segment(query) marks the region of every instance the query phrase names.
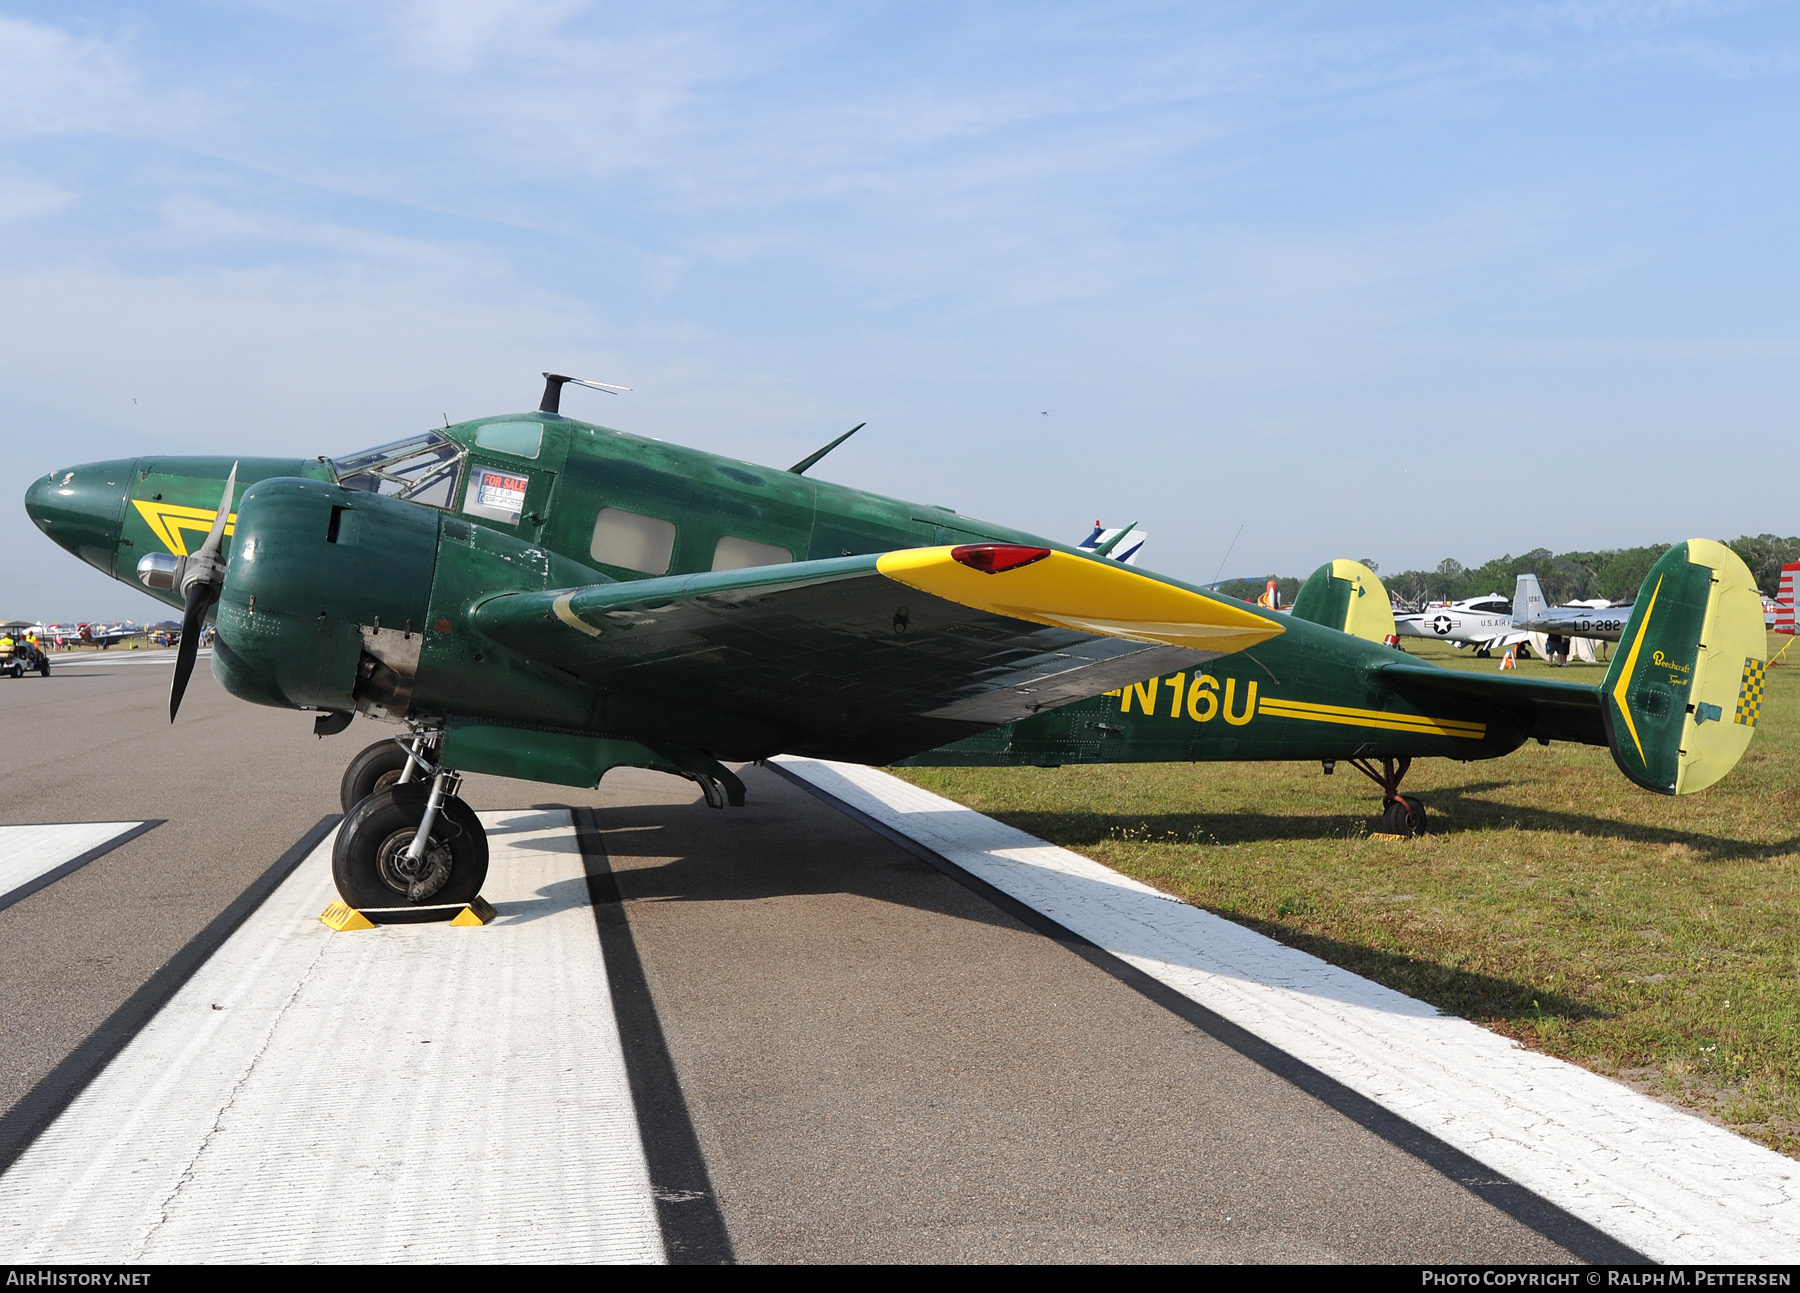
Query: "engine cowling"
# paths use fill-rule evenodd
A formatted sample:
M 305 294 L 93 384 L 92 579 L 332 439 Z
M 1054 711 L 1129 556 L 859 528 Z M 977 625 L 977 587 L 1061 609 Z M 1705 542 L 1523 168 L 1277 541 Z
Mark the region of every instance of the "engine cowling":
M 404 710 L 424 631 L 439 541 L 439 515 L 416 504 L 303 478 L 276 478 L 258 482 L 240 498 L 217 615 L 212 673 L 231 694 L 255 703 L 293 708 L 343 711 L 372 708 L 397 715 Z

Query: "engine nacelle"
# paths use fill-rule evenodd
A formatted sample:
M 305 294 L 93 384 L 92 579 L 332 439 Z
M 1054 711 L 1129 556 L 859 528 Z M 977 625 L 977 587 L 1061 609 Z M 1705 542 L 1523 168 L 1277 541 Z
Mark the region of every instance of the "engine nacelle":
M 439 514 L 418 505 L 300 477 L 258 481 L 240 500 L 217 617 L 212 673 L 231 694 L 255 703 L 292 708 L 403 713 L 424 632 L 439 543 Z

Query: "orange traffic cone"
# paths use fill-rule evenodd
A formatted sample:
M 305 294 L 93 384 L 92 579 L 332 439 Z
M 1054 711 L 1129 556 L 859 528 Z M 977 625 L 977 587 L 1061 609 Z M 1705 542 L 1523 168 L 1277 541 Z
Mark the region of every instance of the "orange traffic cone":
M 1516 670 L 1516 654 L 1514 648 L 1508 647 L 1498 668 L 1503 671 L 1508 670 Z

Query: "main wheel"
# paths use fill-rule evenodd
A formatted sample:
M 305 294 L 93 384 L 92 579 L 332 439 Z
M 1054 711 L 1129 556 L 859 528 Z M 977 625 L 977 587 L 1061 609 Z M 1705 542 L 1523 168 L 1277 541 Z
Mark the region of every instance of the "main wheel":
M 340 800 L 343 811 L 348 814 L 362 801 L 378 790 L 384 790 L 398 784 L 408 761 L 408 753 L 390 738 L 371 745 L 355 756 L 346 769 L 340 785 Z
M 1383 828 L 1387 833 L 1410 837 L 1426 834 L 1426 813 L 1423 803 L 1415 797 L 1399 796 L 1385 807 L 1382 820 Z
M 442 803 L 423 858 L 414 866 L 406 856 L 423 817 L 430 791 L 429 781 L 381 790 L 359 803 L 341 825 L 334 850 L 333 873 L 339 894 L 347 904 L 359 910 L 432 906 L 440 911 L 386 914 L 385 922 L 444 919 L 443 907 L 467 903 L 477 896 L 486 877 L 489 855 L 485 833 L 474 811 L 461 798 L 447 797 Z

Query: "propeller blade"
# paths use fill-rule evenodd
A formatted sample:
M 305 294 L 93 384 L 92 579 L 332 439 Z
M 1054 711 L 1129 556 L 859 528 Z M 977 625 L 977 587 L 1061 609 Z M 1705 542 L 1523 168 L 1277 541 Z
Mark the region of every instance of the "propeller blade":
M 234 495 L 235 478 L 238 465 L 235 461 L 226 481 L 223 496 L 209 532 L 198 553 L 216 556 L 222 544 L 223 532 L 228 520 Z
M 213 589 L 209 583 L 199 582 L 190 587 L 186 593 L 181 634 L 171 687 L 169 706 L 170 721 L 174 722 L 195 663 L 205 612 L 212 599 Z

